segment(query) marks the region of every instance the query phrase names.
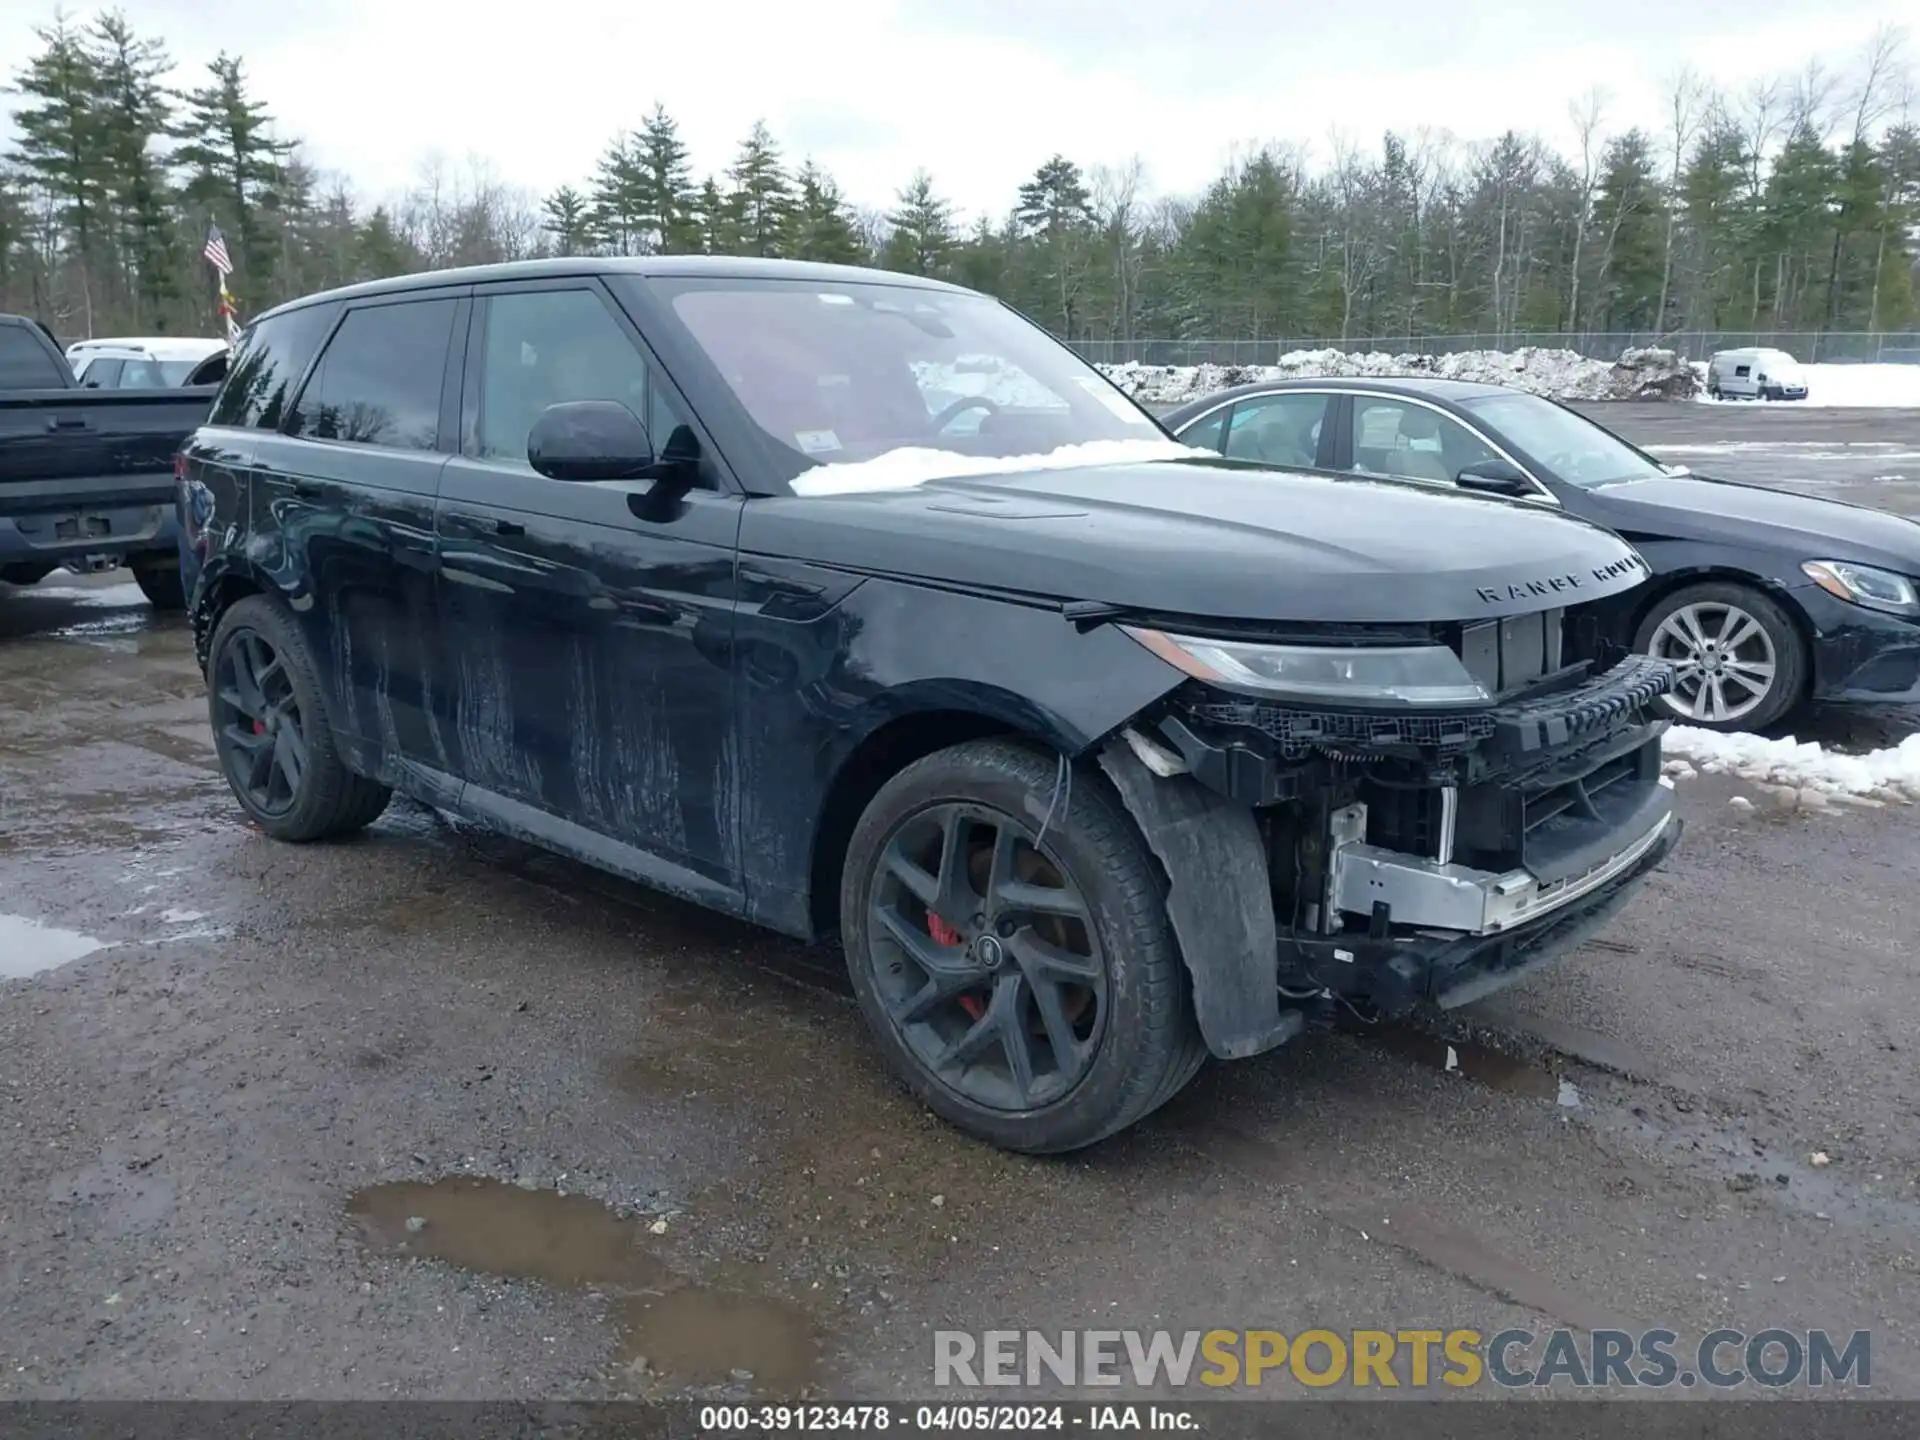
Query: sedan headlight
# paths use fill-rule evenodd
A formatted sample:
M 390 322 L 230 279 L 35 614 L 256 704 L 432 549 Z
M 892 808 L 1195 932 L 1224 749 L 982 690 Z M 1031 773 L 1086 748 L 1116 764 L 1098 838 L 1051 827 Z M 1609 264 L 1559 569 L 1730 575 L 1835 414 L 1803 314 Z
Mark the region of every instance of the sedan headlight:
M 1442 646 L 1360 647 L 1268 644 L 1195 637 L 1136 627 L 1122 627 L 1129 635 L 1164 660 L 1198 680 L 1232 690 L 1325 703 L 1351 702 L 1419 706 L 1485 705 L 1493 698 L 1484 686 L 1469 673 L 1456 653 Z
M 1871 608 L 1903 614 L 1920 614 L 1920 592 L 1913 579 L 1893 572 L 1849 562 L 1817 560 L 1805 562 L 1801 567 L 1804 573 L 1823 589 L 1841 599 Z

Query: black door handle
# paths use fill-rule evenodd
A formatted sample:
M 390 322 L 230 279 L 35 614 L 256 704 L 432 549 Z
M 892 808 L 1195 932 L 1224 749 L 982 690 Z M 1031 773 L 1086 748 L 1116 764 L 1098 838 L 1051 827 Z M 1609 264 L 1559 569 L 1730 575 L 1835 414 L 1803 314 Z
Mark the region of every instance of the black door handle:
M 68 430 L 84 430 L 90 428 L 90 421 L 84 416 L 69 417 L 56 415 L 49 417 L 47 423 L 49 430 L 53 431 Z
M 493 522 L 493 529 L 496 534 L 504 536 L 521 536 L 525 534 L 525 528 L 524 524 L 510 520 L 500 519 Z

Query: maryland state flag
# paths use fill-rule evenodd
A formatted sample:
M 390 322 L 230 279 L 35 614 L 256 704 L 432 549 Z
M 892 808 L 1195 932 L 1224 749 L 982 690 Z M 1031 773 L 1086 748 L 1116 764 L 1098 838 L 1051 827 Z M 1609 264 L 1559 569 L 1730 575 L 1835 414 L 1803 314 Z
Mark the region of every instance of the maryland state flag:
M 217 225 L 211 222 L 203 253 L 215 269 L 218 277 L 219 299 L 217 311 L 223 322 L 229 344 L 237 344 L 240 334 L 239 314 L 236 303 L 228 288 L 227 280 L 232 268 L 231 260 L 222 234 Z

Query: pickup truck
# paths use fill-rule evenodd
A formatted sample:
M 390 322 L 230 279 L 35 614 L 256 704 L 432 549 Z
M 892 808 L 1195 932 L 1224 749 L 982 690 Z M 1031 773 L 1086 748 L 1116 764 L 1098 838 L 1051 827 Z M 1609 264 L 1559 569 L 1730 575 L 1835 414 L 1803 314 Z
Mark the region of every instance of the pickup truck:
M 276 841 L 321 842 L 371 825 L 395 793 L 796 937 L 839 941 L 878 1052 L 924 1104 L 968 1132 L 1017 1151 L 1072 1151 L 1134 1123 L 1182 1089 L 1206 1059 L 1251 1057 L 1339 1019 L 1465 1003 L 1580 944 L 1632 896 L 1681 833 L 1659 755 L 1672 667 L 1644 655 L 1573 652 L 1569 611 L 1643 584 L 1647 564 L 1618 534 L 1539 506 L 1392 479 L 1306 474 L 1245 463 L 1181 444 L 1093 367 L 997 300 L 928 279 L 832 266 L 713 257 L 545 260 L 404 277 L 313 296 L 259 316 L 241 341 L 219 401 L 182 456 L 183 555 L 215 749 L 238 807 Z
M 127 566 L 151 603 L 164 610 L 184 607 L 174 492 L 174 459 L 187 437 L 205 420 L 218 385 L 145 389 L 98 389 L 79 386 L 64 354 L 44 327 L 25 317 L 0 314 L 0 582 L 30 586 L 60 568 L 86 573 Z

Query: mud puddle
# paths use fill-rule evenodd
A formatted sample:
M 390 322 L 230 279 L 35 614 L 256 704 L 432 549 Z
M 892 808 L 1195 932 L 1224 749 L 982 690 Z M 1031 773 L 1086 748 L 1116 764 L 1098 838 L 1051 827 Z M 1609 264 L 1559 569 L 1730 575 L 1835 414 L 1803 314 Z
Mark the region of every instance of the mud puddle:
M 1568 1103 L 1567 1089 L 1558 1075 L 1536 1063 L 1466 1039 L 1450 1039 L 1406 1026 L 1382 1025 L 1366 1032 L 1367 1039 L 1387 1050 L 1434 1069 L 1457 1074 L 1508 1094 Z
M 25 978 L 66 964 L 107 947 L 107 943 L 79 933 L 46 925 L 20 916 L 0 914 L 0 980 Z
M 822 1332 L 801 1308 L 772 1296 L 704 1286 L 678 1273 L 653 1251 L 648 1221 L 619 1214 L 589 1197 L 526 1188 L 488 1177 L 455 1176 L 429 1182 L 398 1182 L 369 1187 L 354 1194 L 346 1207 L 365 1245 L 383 1254 L 438 1260 L 474 1273 L 537 1282 L 562 1291 L 601 1293 L 611 1298 L 620 1330 L 619 1361 L 634 1376 L 673 1387 L 739 1385 L 774 1394 L 795 1394 L 813 1381 L 821 1362 Z

